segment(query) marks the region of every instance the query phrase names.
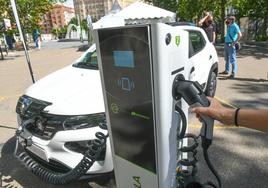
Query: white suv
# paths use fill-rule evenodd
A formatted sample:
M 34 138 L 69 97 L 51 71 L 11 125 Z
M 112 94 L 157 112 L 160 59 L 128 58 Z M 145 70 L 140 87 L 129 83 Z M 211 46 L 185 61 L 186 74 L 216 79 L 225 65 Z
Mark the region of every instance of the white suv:
M 96 46 L 92 45 L 75 63 L 50 74 L 37 82 L 27 89 L 24 95 L 19 98 L 16 109 L 18 116 L 19 129 L 18 136 L 21 144 L 28 157 L 22 155 L 21 160 L 25 163 L 31 163 L 24 158 L 35 160 L 38 164 L 43 166 L 50 171 L 63 174 L 67 173 L 76 167 L 83 158 L 88 149 L 92 144 L 96 132 L 102 132 L 98 125 L 105 121 L 105 111 L 102 92 L 100 75 L 98 68 L 96 50 Z M 181 25 L 180 28 L 189 32 L 189 46 L 185 46 L 185 50 L 188 50 L 189 58 L 187 63 L 191 64 L 190 76 L 190 80 L 199 82 L 203 87 L 207 95 L 213 96 L 215 93 L 218 68 L 218 59 L 216 51 L 213 45 L 209 41 L 205 33 L 202 29 L 192 26 Z M 96 160 L 92 167 L 87 171 L 85 175 L 92 177 L 112 172 L 113 168 L 112 157 L 109 140 L 108 138 L 106 146 Z

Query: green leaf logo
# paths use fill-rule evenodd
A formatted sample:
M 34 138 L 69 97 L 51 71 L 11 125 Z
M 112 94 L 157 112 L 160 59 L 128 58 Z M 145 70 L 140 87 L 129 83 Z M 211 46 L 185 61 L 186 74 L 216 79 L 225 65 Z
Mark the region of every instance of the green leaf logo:
M 179 46 L 180 42 L 180 36 L 176 36 L 175 39 L 176 45 Z

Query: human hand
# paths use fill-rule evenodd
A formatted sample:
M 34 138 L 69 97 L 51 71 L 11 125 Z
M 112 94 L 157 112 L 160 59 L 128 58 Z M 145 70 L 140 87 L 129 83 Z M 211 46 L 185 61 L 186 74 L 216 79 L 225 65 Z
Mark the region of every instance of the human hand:
M 208 99 L 210 102 L 210 106 L 208 107 L 197 107 L 192 109 L 192 111 L 196 113 L 197 117 L 200 121 L 201 119 L 201 115 L 205 115 L 217 120 L 224 124 L 229 125 L 234 123 L 234 119 L 235 109 L 225 108 L 227 107 L 222 106 L 220 102 L 217 100 L 213 98 L 208 97 Z
M 210 12 L 205 12 L 205 16 L 210 16 Z

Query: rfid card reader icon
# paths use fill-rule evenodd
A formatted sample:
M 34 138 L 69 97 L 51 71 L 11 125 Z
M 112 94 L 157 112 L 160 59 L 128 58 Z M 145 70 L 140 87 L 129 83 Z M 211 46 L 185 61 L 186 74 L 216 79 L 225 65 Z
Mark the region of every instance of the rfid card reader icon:
M 134 81 L 133 81 L 128 77 L 125 76 L 123 77 L 119 79 L 118 79 L 117 83 L 119 87 L 123 90 L 131 92 L 129 91 L 131 91 L 135 88 Z

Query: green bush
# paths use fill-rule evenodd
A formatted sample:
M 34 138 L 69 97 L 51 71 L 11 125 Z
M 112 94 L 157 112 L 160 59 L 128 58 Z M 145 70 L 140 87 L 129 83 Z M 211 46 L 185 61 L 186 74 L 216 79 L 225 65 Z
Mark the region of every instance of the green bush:
M 257 35 L 256 37 L 256 41 L 268 41 L 268 35 Z

